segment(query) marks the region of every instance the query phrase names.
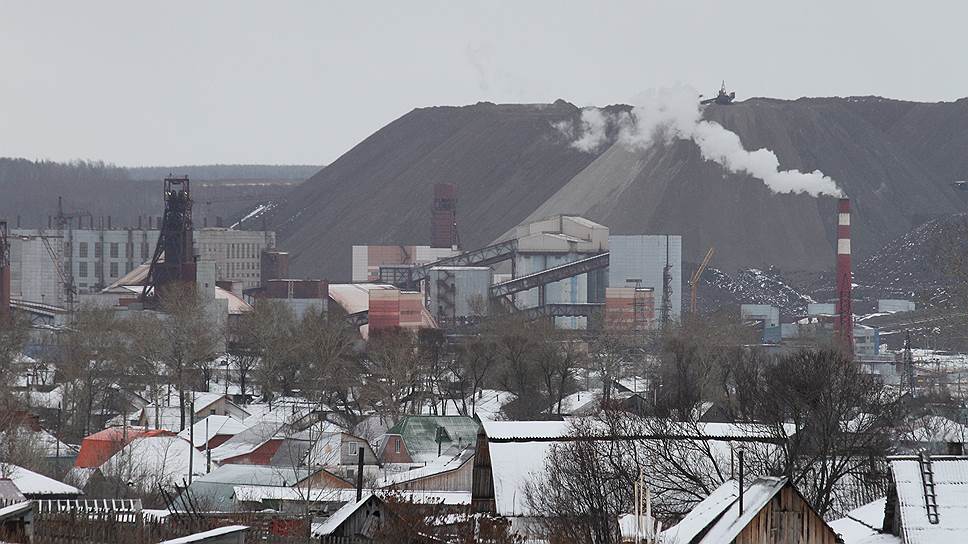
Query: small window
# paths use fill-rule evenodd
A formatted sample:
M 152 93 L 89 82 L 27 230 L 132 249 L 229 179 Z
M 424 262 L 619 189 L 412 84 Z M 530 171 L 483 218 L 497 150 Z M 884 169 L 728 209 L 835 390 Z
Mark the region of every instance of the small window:
M 78 254 L 80 258 L 84 258 L 88 257 L 88 243 L 86 242 L 80 242 L 78 246 Z
M 401 438 L 395 436 L 394 441 L 394 447 L 395 453 L 401 453 Z
M 110 257 L 113 258 L 118 258 L 119 256 L 119 243 L 113 242 L 111 243 L 110 244 Z
M 141 258 L 144 259 L 148 259 L 149 257 L 149 244 L 145 242 L 141 244 Z
M 116 262 L 111 262 L 110 265 L 110 276 L 115 278 L 118 277 L 118 263 Z
M 79 267 L 78 269 L 79 275 L 79 277 L 84 278 L 88 277 L 88 263 L 83 261 L 78 263 Z
M 347 443 L 349 455 L 358 455 L 359 446 L 357 442 L 353 441 Z
M 102 255 L 102 244 L 99 242 L 95 242 L 94 245 L 94 256 L 99 259 Z

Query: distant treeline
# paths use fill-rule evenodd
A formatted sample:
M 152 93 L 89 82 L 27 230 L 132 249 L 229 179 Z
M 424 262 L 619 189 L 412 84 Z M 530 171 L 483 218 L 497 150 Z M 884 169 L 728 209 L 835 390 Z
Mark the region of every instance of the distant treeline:
M 62 197 L 64 213 L 87 212 L 93 219 L 86 217 L 81 220 L 84 227 L 97 226 L 103 219 L 105 227 L 110 216 L 112 227 L 137 226 L 139 217 L 163 215 L 162 178 L 171 173 L 205 181 L 252 180 L 287 182 L 266 187 L 226 186 L 207 187 L 195 186 L 193 191 L 196 203 L 194 217 L 199 226 L 207 221 L 214 225 L 217 217 L 229 224 L 259 204 L 281 198 L 293 182 L 300 182 L 317 171 L 319 166 L 220 165 L 202 166 L 125 168 L 100 161 L 73 161 L 65 163 L 0 157 L 0 220 L 6 220 L 10 227 L 47 228 L 49 216 L 57 214 L 58 196 Z
M 126 168 L 131 178 L 137 180 L 158 180 L 170 174 L 179 175 L 187 175 L 193 179 L 210 181 L 227 180 L 283 180 L 302 181 L 310 177 L 320 170 L 323 166 L 315 165 L 244 165 L 217 165 L 136 167 Z
M 0 220 L 5 219 L 13 229 L 19 220 L 23 228 L 47 227 L 48 217 L 57 213 L 58 196 L 62 197 L 65 212 L 85 211 L 90 213 L 96 225 L 100 217 L 112 216 L 113 225 L 136 224 L 138 215 L 160 215 L 162 208 L 161 189 L 152 190 L 143 183 L 132 181 L 125 169 L 99 161 L 73 161 L 64 163 L 0 157 Z M 83 221 L 85 226 L 91 222 L 86 217 Z

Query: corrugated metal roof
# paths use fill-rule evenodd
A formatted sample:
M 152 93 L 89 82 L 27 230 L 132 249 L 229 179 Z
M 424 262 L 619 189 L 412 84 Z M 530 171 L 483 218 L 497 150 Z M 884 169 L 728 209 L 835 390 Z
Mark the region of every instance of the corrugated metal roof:
M 935 544 L 947 542 L 962 542 L 968 540 L 968 458 L 933 457 L 930 464 L 934 479 L 938 517 L 938 524 L 930 523 L 928 515 L 920 461 L 915 458 L 891 459 L 891 469 L 896 486 L 901 517 L 902 534 L 905 544 Z
M 445 451 L 453 444 L 464 446 L 476 443 L 479 424 L 471 418 L 466 416 L 407 416 L 387 431 L 387 434 L 396 434 L 402 436 L 413 461 L 418 462 L 430 462 L 438 459 L 438 449 L 437 438 L 438 428 L 443 428 L 446 433 L 446 438 L 442 443 L 441 452 Z
M 698 542 L 702 544 L 719 544 L 733 541 L 739 534 L 760 512 L 766 505 L 784 486 L 787 482 L 786 478 L 766 477 L 759 477 L 744 493 L 744 507 L 741 515 L 739 511 L 738 498 L 728 505 L 725 511 Z
M 568 437 L 572 427 L 568 421 L 551 421 L 483 421 L 482 425 L 489 440 L 555 439 Z
M 663 539 L 673 542 L 689 543 L 699 534 L 711 524 L 738 498 L 739 490 L 739 483 L 735 480 L 727 480 L 702 501 L 697 504 L 679 523 L 663 532 Z

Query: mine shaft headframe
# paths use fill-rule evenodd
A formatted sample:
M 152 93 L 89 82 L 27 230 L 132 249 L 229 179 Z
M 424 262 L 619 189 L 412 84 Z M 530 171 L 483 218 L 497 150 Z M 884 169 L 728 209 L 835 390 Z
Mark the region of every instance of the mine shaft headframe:
M 188 176 L 174 176 L 170 175 L 164 178 L 165 187 L 164 192 L 166 202 L 169 198 L 190 197 L 190 181 Z

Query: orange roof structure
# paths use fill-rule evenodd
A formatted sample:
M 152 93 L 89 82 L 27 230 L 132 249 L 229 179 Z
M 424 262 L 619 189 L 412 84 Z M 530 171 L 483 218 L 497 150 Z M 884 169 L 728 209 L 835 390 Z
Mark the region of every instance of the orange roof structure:
M 147 436 L 174 436 L 171 432 L 163 430 L 151 430 L 141 427 L 111 427 L 85 437 L 82 441 L 81 448 L 75 462 L 75 468 L 98 468 L 106 461 L 126 445 L 136 438 Z

